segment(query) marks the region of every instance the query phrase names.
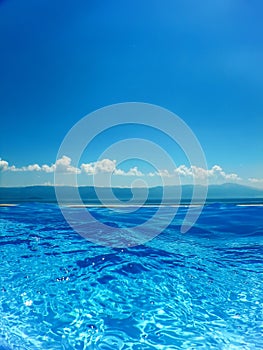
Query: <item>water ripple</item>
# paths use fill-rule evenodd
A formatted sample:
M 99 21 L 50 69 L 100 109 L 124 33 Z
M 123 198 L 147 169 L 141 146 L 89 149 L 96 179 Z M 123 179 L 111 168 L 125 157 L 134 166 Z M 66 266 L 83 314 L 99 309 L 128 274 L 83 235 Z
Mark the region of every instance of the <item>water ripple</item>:
M 179 227 L 185 213 L 185 208 L 179 208 L 178 215 L 172 224 L 157 237 L 146 245 L 127 249 L 113 249 L 94 245 L 76 234 L 65 222 L 58 208 L 54 205 L 33 204 L 0 209 L 0 226 L 1 232 L 0 251 L 2 256 L 0 287 L 0 350 L 19 349 L 113 349 L 144 349 L 263 349 L 263 288 L 262 284 L 263 264 L 263 228 L 262 221 L 263 207 L 242 207 L 227 205 L 206 206 L 202 215 L 195 226 L 185 235 L 180 234 Z M 121 214 L 116 218 L 104 208 L 90 208 L 102 220 L 118 225 L 127 224 L 127 215 Z M 148 207 L 140 210 L 143 221 L 152 215 L 154 209 Z M 138 216 L 131 224 L 138 222 Z

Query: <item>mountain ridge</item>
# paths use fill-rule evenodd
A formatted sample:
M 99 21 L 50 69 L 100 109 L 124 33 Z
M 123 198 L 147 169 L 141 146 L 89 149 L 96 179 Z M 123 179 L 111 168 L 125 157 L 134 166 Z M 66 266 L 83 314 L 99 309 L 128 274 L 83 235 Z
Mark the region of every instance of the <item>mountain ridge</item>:
M 64 199 L 64 203 L 75 203 L 79 201 L 75 195 L 75 187 L 69 186 L 52 186 L 39 185 L 35 186 L 15 187 L 0 187 L 0 203 L 42 202 L 57 203 L 55 188 L 58 188 Z M 225 183 L 218 185 L 209 185 L 208 190 L 207 201 L 215 201 L 235 199 L 246 199 L 263 200 L 263 190 L 248 186 L 230 183 Z M 145 188 L 134 188 L 114 187 L 112 188 L 106 187 L 97 188 L 101 192 L 101 197 L 105 202 L 109 201 L 113 203 L 110 196 L 111 190 L 116 197 L 124 203 L 132 199 L 133 195 L 137 196 L 138 200 L 144 198 Z M 170 191 L 166 197 L 169 203 L 190 202 L 192 197 L 194 186 L 189 184 L 180 186 L 166 186 L 165 189 Z M 97 204 L 101 202 L 96 194 L 96 187 L 90 186 L 79 186 L 78 190 L 82 199 L 85 204 Z M 160 186 L 147 188 L 149 194 L 145 203 L 159 203 L 162 198 L 164 188 Z M 196 185 L 195 190 L 201 194 L 205 187 L 201 185 Z

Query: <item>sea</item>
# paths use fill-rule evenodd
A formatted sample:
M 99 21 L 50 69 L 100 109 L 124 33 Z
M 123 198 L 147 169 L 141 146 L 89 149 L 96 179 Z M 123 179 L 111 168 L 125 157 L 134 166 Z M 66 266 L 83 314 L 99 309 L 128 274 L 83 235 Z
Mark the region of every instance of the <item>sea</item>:
M 234 349 L 263 349 L 263 206 L 258 203 L 209 203 L 205 205 L 199 218 L 189 231 L 182 233 L 180 228 L 188 209 L 188 205 L 180 206 L 172 222 L 156 236 L 143 244 L 129 247 L 103 246 L 104 232 L 100 229 L 97 233 L 94 223 L 90 227 L 94 236 L 99 235 L 101 244 L 90 241 L 76 232 L 66 221 L 58 205 L 41 203 L 23 203 L 13 206 L 0 206 L 0 252 L 1 256 L 0 275 L 0 350 L 70 349 L 109 350 Z M 148 221 L 157 210 L 153 204 L 128 213 L 105 207 L 67 208 L 71 212 L 88 211 L 97 220 L 111 227 L 135 227 L 141 219 Z M 166 206 L 167 213 L 174 208 Z

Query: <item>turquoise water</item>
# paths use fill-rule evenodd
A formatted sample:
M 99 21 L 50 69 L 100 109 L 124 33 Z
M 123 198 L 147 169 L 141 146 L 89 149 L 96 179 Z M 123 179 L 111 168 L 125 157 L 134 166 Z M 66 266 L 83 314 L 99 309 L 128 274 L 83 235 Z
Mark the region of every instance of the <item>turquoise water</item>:
M 0 207 L 1 240 L 0 245 L 1 258 L 0 309 L 0 349 L 134 349 L 168 349 L 263 349 L 263 206 L 240 206 L 228 204 L 206 205 L 197 223 L 187 234 L 181 234 L 179 228 L 187 208 L 180 208 L 174 221 L 165 231 L 144 246 L 120 249 L 99 246 L 86 240 L 73 231 L 66 223 L 58 207 L 54 205 L 30 203 L 13 207 Z M 146 220 L 157 210 L 153 207 L 146 207 L 131 215 L 117 214 L 107 208 L 89 208 L 90 212 L 96 217 L 112 226 L 131 225 L 141 219 Z

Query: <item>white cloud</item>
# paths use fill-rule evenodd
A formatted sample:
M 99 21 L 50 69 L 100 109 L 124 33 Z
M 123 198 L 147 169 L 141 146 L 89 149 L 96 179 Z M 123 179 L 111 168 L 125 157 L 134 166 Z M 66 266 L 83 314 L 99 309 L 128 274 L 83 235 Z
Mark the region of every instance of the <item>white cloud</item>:
M 233 173 L 226 173 L 219 165 L 215 165 L 210 169 L 206 169 L 192 165 L 192 166 L 188 167 L 185 165 L 181 165 L 174 169 L 174 173 L 170 173 L 169 171 L 164 169 L 158 171 L 154 173 L 149 173 L 148 176 L 152 176 L 156 175 L 162 177 L 172 177 L 177 175 L 183 177 L 190 178 L 198 180 L 203 180 L 207 179 L 211 181 L 219 182 L 228 181 L 240 181 L 241 179 L 237 174 Z
M 69 173 L 73 174 L 74 173 L 78 174 L 82 171 L 80 169 L 72 166 L 71 163 L 71 158 L 70 158 L 66 156 L 62 156 L 62 158 L 58 159 L 55 164 L 51 165 L 51 167 L 46 166 L 48 165 L 43 165 L 42 168 L 43 171 L 49 172 L 56 171 L 60 173 Z
M 136 167 L 131 168 L 126 172 L 123 170 L 116 167 L 116 160 L 104 159 L 99 161 L 85 164 L 84 162 L 81 166 L 81 170 L 87 174 L 90 175 L 94 175 L 100 173 L 112 173 L 113 175 L 126 176 L 144 176 L 144 174 Z
M 87 173 L 85 174 L 91 175 L 95 174 L 95 167 L 91 164 L 93 163 L 89 163 L 85 164 L 85 163 L 81 165 L 81 168 L 82 172 Z
M 146 175 L 152 177 L 156 176 L 156 174 L 152 172 L 151 172 Z
M 130 176 L 144 176 L 144 175 L 140 170 L 139 172 L 138 167 L 134 167 L 132 168 L 127 172 L 125 174 L 125 171 L 123 175 Z
M 64 173 L 73 174 L 75 173 L 78 174 L 82 171 L 80 169 L 71 165 L 71 158 L 70 158 L 66 156 L 61 156 L 63 157 L 57 160 L 56 160 L 55 164 L 50 165 L 50 166 L 46 164 L 42 165 L 39 170 L 41 170 L 46 173 L 52 173 L 56 171 L 60 173 Z M 35 169 L 33 169 L 38 171 L 37 164 L 35 164 Z
M 138 167 L 132 167 L 134 168 L 130 168 L 126 173 L 124 170 L 120 169 L 115 169 L 114 171 L 114 175 L 127 176 L 144 176 L 144 175 L 139 169 L 138 171 Z
M 15 167 L 14 165 L 10 167 L 9 168 L 8 170 L 16 172 L 29 171 L 41 171 L 41 167 L 37 164 L 31 164 L 33 165 L 24 166 L 20 168 Z
M 124 170 L 120 169 L 115 168 L 117 169 L 114 170 L 114 174 L 116 175 L 125 176 L 126 174 Z
M 31 171 L 41 171 L 41 167 L 37 164 L 32 164 L 34 165 L 28 165 L 30 166 L 26 167 L 26 170 Z
M 72 166 L 71 163 L 71 158 L 67 157 L 68 156 L 63 156 L 63 157 L 57 160 L 55 164 L 50 165 L 50 166 L 45 164 L 41 166 L 38 164 L 32 164 L 27 166 L 17 167 L 15 165 L 9 166 L 7 161 L 1 160 L 0 161 L 0 171 L 22 172 L 30 172 L 35 171 L 39 172 L 42 171 L 47 173 L 51 173 L 55 171 L 55 170 L 61 173 L 75 173 L 79 174 L 81 171 L 77 168 Z
M 157 176 L 170 178 L 174 176 L 174 174 L 169 173 L 169 171 L 165 169 L 162 169 L 155 172 L 155 173 Z
M 201 182 L 206 179 L 211 183 L 236 182 L 243 180 L 235 173 L 227 173 L 218 165 L 214 165 L 211 169 L 206 169 L 192 165 L 192 166 L 181 165 L 177 167 L 172 171 L 168 171 L 167 169 L 161 169 L 157 171 L 144 174 L 139 170 L 137 166 L 130 168 L 128 172 L 116 167 L 116 160 L 104 159 L 94 162 L 81 164 L 80 168 L 71 165 L 72 159 L 64 155 L 53 164 L 49 165 L 45 164 L 41 165 L 35 163 L 27 166 L 17 167 L 14 165 L 10 166 L 7 161 L 0 159 L 0 171 L 23 172 L 37 172 L 52 173 L 56 171 L 65 174 L 78 174 L 83 173 L 89 175 L 93 175 L 101 173 L 111 173 L 117 176 L 133 176 L 140 177 L 145 176 L 154 177 L 156 176 L 164 178 L 174 178 L 178 176 L 185 179 L 185 181 L 191 181 L 194 179 L 199 182 Z M 251 183 L 263 183 L 263 179 L 250 178 L 247 180 Z
M 180 165 L 180 166 L 174 169 L 174 172 L 179 175 L 188 176 L 192 176 L 192 172 L 191 168 L 189 168 L 185 165 Z
M 90 163 L 83 163 L 81 166 L 81 170 L 87 174 L 90 175 L 92 175 L 100 173 L 112 173 L 116 168 L 116 160 L 104 159 L 99 161 Z
M 234 173 L 226 173 L 219 165 L 215 165 L 210 169 L 206 169 L 208 170 L 195 166 L 191 166 L 190 168 L 186 168 L 188 169 L 188 173 L 187 174 L 201 180 L 206 179 L 206 178 L 212 182 L 215 181 L 215 182 L 232 181 L 238 181 L 242 179 L 236 174 Z
M 55 171 L 55 164 L 54 164 L 50 166 L 49 166 L 45 164 L 41 166 L 42 171 L 46 172 L 47 173 L 51 173 Z
M 237 174 L 233 173 L 226 173 L 219 165 L 215 165 L 209 170 L 208 171 L 208 176 L 214 178 L 218 180 L 236 181 L 240 181 L 241 179 Z
M 261 178 L 262 179 L 256 178 L 249 178 L 248 181 L 252 183 L 261 184 L 262 183 L 263 185 L 263 179 Z
M 10 171 L 14 172 L 29 171 L 40 171 L 41 169 L 41 167 L 37 164 L 33 164 L 28 166 L 24 166 L 20 168 L 18 168 L 15 166 L 13 165 L 11 166 L 10 167 L 8 162 L 3 160 L 0 160 L 0 171 Z
M 8 168 L 8 162 L 4 160 L 1 160 L 0 158 L 0 171 L 6 171 Z

